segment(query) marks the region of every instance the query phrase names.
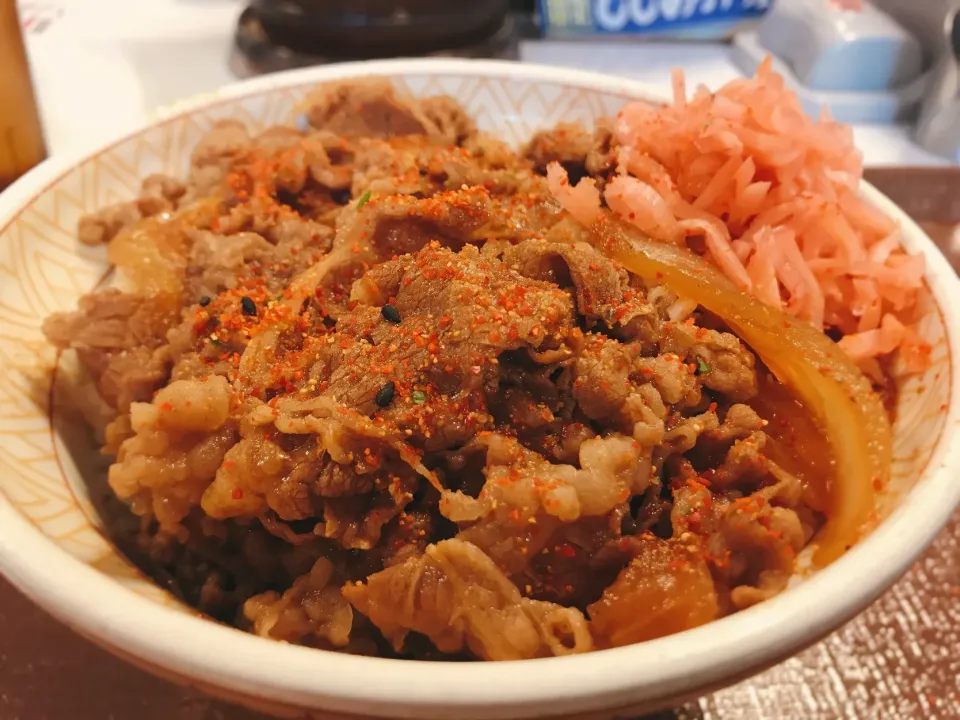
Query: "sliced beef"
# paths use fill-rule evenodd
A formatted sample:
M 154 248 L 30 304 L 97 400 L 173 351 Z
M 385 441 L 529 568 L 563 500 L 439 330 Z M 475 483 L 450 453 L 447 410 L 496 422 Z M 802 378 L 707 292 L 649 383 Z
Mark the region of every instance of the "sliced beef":
M 724 460 L 718 467 L 706 470 L 703 475 L 713 486 L 720 490 L 734 489 L 743 493 L 753 493 L 770 503 L 795 509 L 800 501 L 803 488 L 801 480 L 785 470 L 767 456 L 764 452 L 771 441 L 764 432 L 755 431 L 733 443 Z
M 503 140 L 489 133 L 479 132 L 465 139 L 462 145 L 472 156 L 483 163 L 486 167 L 496 169 L 527 169 L 526 163 L 520 163 L 513 149 Z
M 556 162 L 583 165 L 588 155 L 593 149 L 594 141 L 591 133 L 578 123 L 560 123 L 553 128 L 536 133 L 523 150 L 521 154 L 531 160 L 535 166 L 542 169 L 552 162 Z
M 582 351 L 574 366 L 574 381 L 571 389 L 573 397 L 587 417 L 595 420 L 614 419 L 619 416 L 634 387 L 629 377 L 634 366 L 634 360 L 628 348 L 617 342 L 600 335 L 588 335 Z
M 643 492 L 650 480 L 650 464 L 639 445 L 629 438 L 615 435 L 584 440 L 579 447 L 577 465 L 552 465 L 514 440 L 489 432 L 476 437 L 469 449 L 486 449 L 484 484 L 476 499 L 457 491 L 444 493 L 440 508 L 445 517 L 462 526 L 458 537 L 479 547 L 510 575 L 531 577 L 531 562 L 541 553 L 551 554 L 569 533 L 569 526 L 585 517 L 599 518 L 600 527 L 609 527 L 605 519 L 634 492 Z
M 503 262 L 522 275 L 574 289 L 578 311 L 590 325 L 600 322 L 611 328 L 625 329 L 644 324 L 645 335 L 652 335 L 656 324 L 656 315 L 652 306 L 646 303 L 642 293 L 631 287 L 626 273 L 591 245 L 584 242 L 550 242 L 545 240 L 531 239 L 509 247 L 503 253 Z M 556 228 L 552 235 L 555 239 L 561 228 Z
M 477 130 L 474 120 L 468 115 L 460 104 L 449 95 L 427 97 L 419 101 L 420 110 L 424 116 L 431 120 L 439 132 L 439 136 L 446 142 L 453 145 L 460 145 L 475 135 Z
M 331 132 L 347 138 L 371 137 L 380 138 L 410 135 L 428 135 L 440 141 L 445 137 L 431 117 L 426 114 L 415 99 L 403 96 L 388 82 L 375 80 L 323 85 L 308 97 L 309 107 L 306 114 L 308 123 L 314 128 Z
M 297 128 L 282 126 L 275 126 L 267 129 L 252 138 L 251 145 L 256 148 L 263 150 L 270 154 L 279 153 L 297 147 L 303 139 L 303 134 Z
M 701 414 L 691 417 L 681 417 L 670 423 L 664 435 L 662 444 L 657 449 L 657 457 L 661 460 L 671 455 L 684 453 L 694 448 L 701 434 L 716 429 L 719 425 L 719 421 L 715 412 L 709 410 Z
M 203 494 L 202 505 L 206 514 L 219 519 L 238 517 L 256 518 L 273 511 L 281 521 L 312 521 L 312 535 L 334 540 L 347 549 L 369 550 L 378 544 L 383 528 L 412 501 L 424 470 L 419 464 L 419 455 L 405 444 L 401 432 L 387 430 L 343 406 L 324 398 L 304 402 L 291 398 L 277 405 L 276 415 L 266 406 L 259 405 L 261 422 L 275 425 L 242 426 L 243 439 L 229 451 L 225 462 Z M 277 441 L 289 444 L 291 435 L 304 438 L 299 446 L 287 447 Z
M 186 194 L 187 188 L 185 184 L 176 178 L 162 174 L 154 174 L 147 177 L 142 184 L 142 191 L 139 206 L 145 216 L 150 216 L 162 212 L 170 211 L 176 208 L 181 199 Z
M 100 396 L 111 408 L 120 413 L 126 412 L 132 402 L 144 402 L 169 378 L 172 360 L 165 342 L 165 334 L 179 320 L 178 301 L 168 296 L 147 297 L 127 294 L 112 289 L 86 295 L 80 299 L 77 311 L 72 313 L 56 313 L 45 320 L 42 329 L 48 340 L 59 348 L 77 350 L 77 356 L 95 383 Z
M 246 127 L 241 121 L 227 119 L 215 122 L 211 129 L 202 137 L 195 147 L 191 155 L 191 167 L 218 166 L 224 169 L 246 149 L 251 139 Z
M 742 439 L 762 429 L 767 424 L 750 405 L 738 404 L 731 405 L 728 409 L 721 425 L 716 429 L 707 433 L 707 439 L 713 442 L 728 444 L 732 441 Z
M 532 181 L 533 175 L 527 170 L 505 169 L 498 167 L 482 155 L 475 155 L 468 150 L 454 145 L 438 147 L 431 144 L 428 138 L 420 135 L 386 140 L 366 139 L 358 142 L 352 188 L 353 197 L 360 197 L 367 191 L 382 195 L 402 194 L 429 197 L 446 190 L 459 190 L 466 186 L 480 186 L 497 196 L 507 196 L 517 193 Z
M 158 392 L 152 403 L 139 403 L 131 406 L 131 422 L 134 435 L 123 442 L 108 475 L 110 486 L 120 499 L 130 502 L 136 514 L 155 518 L 164 530 L 175 534 L 181 529 L 180 522 L 190 514 L 237 440 L 236 430 L 229 416 L 231 396 L 230 386 L 224 378 L 215 377 L 201 381 L 179 381 L 171 383 Z
M 284 641 L 342 648 L 348 645 L 354 622 L 354 614 L 351 605 L 344 599 L 337 582 L 337 573 L 332 563 L 325 558 L 319 558 L 310 571 L 296 580 L 293 585 L 281 595 L 273 590 L 248 598 L 243 608 L 244 617 L 251 623 L 253 632 L 258 635 Z
M 594 648 L 584 616 L 579 611 L 557 605 L 525 599 L 516 587 L 481 550 L 465 541 L 447 540 L 427 548 L 424 554 L 370 576 L 366 583 L 346 584 L 342 592 L 354 607 L 369 618 L 399 652 L 411 631 L 426 635 L 440 652 L 453 653 L 468 650 L 479 658 L 491 660 L 514 660 L 584 652 Z
M 593 135 L 593 142 L 590 150 L 586 156 L 584 162 L 587 173 L 598 180 L 598 186 L 602 185 L 605 179 L 614 171 L 616 164 L 616 152 L 614 147 L 613 130 L 613 124 L 609 119 L 601 118 L 597 122 Z
M 97 384 L 97 388 L 103 400 L 120 413 L 126 412 L 132 403 L 149 401 L 157 390 L 161 388 L 169 379 L 172 362 L 167 347 L 160 347 L 152 350 L 146 347 L 138 347 L 133 349 L 106 353 L 94 350 L 78 350 L 78 357 L 94 378 Z
M 78 302 L 78 308 L 76 312 L 56 313 L 45 320 L 42 329 L 48 340 L 59 348 L 118 350 L 145 346 L 156 347 L 162 343 L 165 333 L 178 319 L 178 304 L 175 299 L 165 296 L 144 296 L 128 294 L 115 289 L 108 289 L 83 296 Z
M 371 550 L 379 544 L 384 527 L 398 516 L 413 498 L 421 479 L 409 466 L 394 463 L 386 473 L 378 473 L 374 479 L 374 491 L 364 494 L 357 494 L 328 500 L 324 503 L 323 522 L 314 531 L 323 537 L 336 540 L 343 547 L 350 550 Z
M 185 185 L 174 178 L 159 174 L 155 174 L 147 177 L 142 184 L 140 197 L 134 201 L 122 202 L 110 205 L 95 212 L 81 216 L 77 227 L 78 238 L 83 244 L 92 245 L 107 243 L 123 230 L 134 225 L 143 218 L 152 216 L 175 209 L 186 191 Z
M 720 578 L 730 590 L 730 601 L 735 609 L 743 609 L 776 595 L 785 588 L 793 572 L 796 556 L 807 540 L 797 513 L 787 508 L 771 506 L 760 497 L 748 497 L 731 504 L 721 517 L 718 528 L 708 545 L 710 556 L 726 560 L 716 565 Z
M 385 528 L 377 553 L 380 557 L 385 568 L 400 564 L 423 553 L 433 538 L 437 537 L 440 524 L 437 513 L 431 509 L 425 508 L 411 509 L 409 507 Z
M 757 379 L 754 356 L 735 335 L 697 326 L 693 324 L 670 322 L 664 324 L 661 345 L 662 351 L 676 354 L 697 366 L 698 376 L 703 385 L 724 394 L 737 401 L 747 400 L 757 394 Z
M 387 441 L 362 422 L 349 422 L 335 412 L 324 417 L 309 416 L 286 420 L 285 430 L 292 430 L 307 438 L 303 446 L 276 457 L 285 464 L 275 463 L 277 471 L 250 482 L 250 473 L 219 476 L 203 498 L 204 506 L 212 508 L 221 516 L 252 515 L 264 512 L 265 505 L 284 521 L 313 520 L 312 536 L 334 540 L 347 550 L 370 550 L 378 545 L 382 531 L 413 499 L 421 478 Z M 238 498 L 235 489 L 239 485 L 243 496 Z
M 616 153 L 613 144 L 613 125 L 608 119 L 599 119 L 593 132 L 588 131 L 582 126 L 575 123 L 560 123 L 554 128 L 536 133 L 523 151 L 523 156 L 531 161 L 541 174 L 551 162 L 558 162 L 566 168 L 574 182 L 580 177 L 587 175 L 592 177 L 601 191 L 616 167 Z
M 252 232 L 271 238 L 277 227 L 288 222 L 302 222 L 304 219 L 297 210 L 287 205 L 277 202 L 275 195 L 276 189 L 272 184 L 253 194 L 244 190 L 244 199 L 234 198 L 224 204 L 225 213 L 216 219 L 215 228 L 218 234 L 228 235 L 244 232 Z
M 356 149 L 352 141 L 325 130 L 320 130 L 309 135 L 303 144 L 307 152 L 307 168 L 311 179 L 320 185 L 331 190 L 342 191 L 350 188 L 355 170 L 354 166 Z
M 187 288 L 190 297 L 212 296 L 225 290 L 234 288 L 242 278 L 245 269 L 249 264 L 262 261 L 273 253 L 274 248 L 266 239 L 256 233 L 246 232 L 225 236 L 202 230 L 195 230 L 190 233 L 192 242 L 186 274 L 188 279 Z
M 479 188 L 462 191 L 444 193 L 424 200 L 403 196 L 369 198 L 360 208 L 354 207 L 340 214 L 334 247 L 350 248 L 356 260 L 371 263 L 387 260 L 394 256 L 418 251 L 431 241 L 436 240 L 455 249 L 484 238 L 479 231 L 487 228 L 494 219 L 494 208 L 488 193 Z
M 302 464 L 316 462 L 317 449 L 310 447 L 305 454 L 289 451 L 275 441 L 270 433 L 262 427 L 242 426 L 242 438 L 227 453 L 224 461 L 202 490 L 201 504 L 205 514 L 218 519 L 237 517 L 256 518 L 272 510 L 280 520 L 286 521 L 317 517 L 322 511 L 322 503 L 310 492 L 309 479 L 299 471 Z
M 384 140 L 365 139 L 358 142 L 352 185 L 352 195 L 358 198 L 368 191 L 382 195 L 400 194 L 427 197 L 447 189 L 447 180 L 453 175 L 459 178 L 466 178 L 470 172 L 479 177 L 482 171 L 466 150 L 454 146 L 446 147 L 433 146 L 423 135 Z M 450 185 L 450 189 L 460 189 L 462 182 Z M 465 183 L 472 185 L 481 183 Z
M 320 453 L 316 468 L 311 468 L 311 481 L 318 496 L 326 498 L 336 498 L 366 494 L 374 490 L 376 478 L 370 474 L 360 475 L 347 465 L 334 462 L 328 455 Z
M 122 230 L 133 225 L 143 217 L 136 202 L 123 202 L 108 206 L 93 213 L 82 216 L 79 221 L 77 231 L 79 240 L 83 243 L 89 245 L 96 245 L 108 242 Z
M 196 145 L 191 157 L 187 196 L 192 199 L 210 196 L 222 189 L 228 172 L 234 162 L 240 158 L 248 150 L 250 143 L 250 136 L 243 122 L 232 120 L 222 120 L 215 123 Z
M 266 238 L 277 246 L 280 254 L 298 254 L 306 250 L 316 250 L 320 252 L 327 252 L 331 248 L 334 235 L 332 228 L 309 219 L 301 218 L 289 218 L 274 225 L 267 231 Z
M 491 240 L 517 241 L 529 238 L 543 231 L 545 224 L 556 221 L 554 216 L 542 213 L 510 198 L 495 198 L 483 187 L 472 187 L 463 190 L 445 191 L 423 199 L 401 195 L 385 197 L 364 195 L 364 202 L 344 209 L 338 219 L 334 250 L 341 248 L 344 264 L 358 266 L 389 260 L 395 256 L 418 251 L 432 240 L 454 249 Z
M 653 383 L 665 403 L 685 407 L 696 407 L 701 401 L 702 395 L 699 381 L 695 373 L 696 368 L 677 355 L 669 352 L 651 358 L 643 357 L 638 359 L 635 365 L 640 378 Z
M 505 268 L 499 261 L 481 256 L 477 249 L 467 246 L 459 254 L 433 243 L 419 252 L 376 266 L 356 284 L 353 297 L 362 304 L 339 320 L 324 359 L 312 373 L 328 379 L 324 395 L 363 412 L 378 414 L 408 431 L 413 441 L 437 450 L 464 441 L 492 421 L 486 407 L 485 392 L 496 389 L 499 356 L 507 351 L 525 349 L 534 352 L 557 352 L 568 355 L 581 334 L 572 324 L 573 312 L 568 295 L 554 286 L 525 278 Z M 381 307 L 389 302 L 396 311 L 399 323 L 385 318 Z M 391 382 L 394 386 L 389 401 L 377 395 Z
M 54 314 L 45 320 L 42 330 L 50 342 L 59 348 L 76 350 L 79 359 L 95 383 L 102 399 L 117 412 L 126 412 L 132 402 L 149 400 L 154 392 L 168 379 L 172 360 L 165 343 L 165 334 L 179 320 L 178 301 L 170 296 L 139 296 L 111 289 L 82 296 L 75 312 Z
M 675 487 L 675 502 L 671 515 L 674 538 L 698 538 L 716 584 L 722 610 L 726 612 L 747 607 L 782 592 L 793 572 L 796 555 L 809 539 L 810 535 L 795 510 L 771 502 L 778 492 L 796 480 L 784 478 L 771 487 L 746 496 L 714 494 L 696 478 Z M 754 460 L 759 457 L 749 445 L 732 452 L 745 460 Z

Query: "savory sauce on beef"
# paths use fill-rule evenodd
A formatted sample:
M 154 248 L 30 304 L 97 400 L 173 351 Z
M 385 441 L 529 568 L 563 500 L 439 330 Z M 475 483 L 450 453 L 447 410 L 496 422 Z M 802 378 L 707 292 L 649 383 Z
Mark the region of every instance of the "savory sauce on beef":
M 541 172 L 557 159 L 603 182 L 611 167 L 611 132 L 564 126 L 540 134 L 519 153 L 481 131 L 449 97 L 412 100 L 382 85 L 363 83 L 322 88 L 311 98 L 305 131 L 278 127 L 258 134 L 233 121 L 216 124 L 197 146 L 187 178 L 147 177 L 141 197 L 80 220 L 81 241 L 109 244 L 123 284 L 84 297 L 75 312 L 53 315 L 43 327 L 51 343 L 76 352 L 110 421 L 105 431 L 110 487 L 140 521 L 129 531 L 149 571 L 198 609 L 266 637 L 339 651 L 411 658 L 517 659 L 559 655 L 631 643 L 690 628 L 766 599 L 784 589 L 798 555 L 820 525 L 833 473 L 828 446 L 804 410 L 733 333 L 665 287 L 643 283 L 605 256 L 555 204 Z

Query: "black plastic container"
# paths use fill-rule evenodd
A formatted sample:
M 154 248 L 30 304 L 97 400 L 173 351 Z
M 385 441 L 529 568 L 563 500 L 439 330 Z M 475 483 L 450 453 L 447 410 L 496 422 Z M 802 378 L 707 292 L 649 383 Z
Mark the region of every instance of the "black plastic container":
M 506 22 L 509 0 L 466 0 L 459 2 L 444 0 L 254 0 L 251 5 L 264 31 L 274 43 L 284 46 L 295 52 L 330 58 L 375 58 L 422 55 L 475 44 L 497 33 Z

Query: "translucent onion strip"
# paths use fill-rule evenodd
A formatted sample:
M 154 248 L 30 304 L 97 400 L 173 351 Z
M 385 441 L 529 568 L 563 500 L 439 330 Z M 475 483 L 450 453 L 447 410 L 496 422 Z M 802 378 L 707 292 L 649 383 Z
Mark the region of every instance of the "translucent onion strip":
M 836 466 L 835 480 L 828 489 L 830 500 L 825 527 L 814 540 L 816 547 L 814 561 L 820 567 L 833 561 L 858 540 L 873 509 L 876 490 L 888 486 L 891 463 L 892 432 L 883 404 L 862 373 L 830 338 L 817 328 L 766 305 L 742 291 L 703 258 L 678 245 L 656 241 L 605 214 L 592 228 L 592 237 L 599 247 L 630 271 L 650 282 L 665 285 L 682 297 L 689 298 L 724 320 L 759 356 L 780 382 L 789 387 L 819 423 L 832 449 Z

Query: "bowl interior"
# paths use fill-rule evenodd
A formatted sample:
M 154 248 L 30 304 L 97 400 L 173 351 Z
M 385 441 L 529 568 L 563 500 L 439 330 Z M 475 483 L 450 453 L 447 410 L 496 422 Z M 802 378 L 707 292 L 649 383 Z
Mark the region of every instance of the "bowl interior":
M 0 211 L 0 397 L 2 436 L 0 440 L 0 504 L 5 500 L 59 547 L 92 568 L 149 600 L 186 611 L 185 607 L 142 575 L 105 536 L 98 510 L 106 464 L 92 435 L 69 409 L 74 367 L 68 357 L 60 358 L 40 334 L 40 323 L 50 312 L 72 309 L 80 296 L 106 280 L 109 272 L 104 250 L 78 245 L 74 233 L 79 216 L 105 205 L 135 197 L 142 177 L 159 172 L 182 176 L 186 172 L 192 147 L 218 119 L 242 119 L 254 131 L 295 119 L 303 95 L 315 85 L 311 79 L 257 86 L 255 90 L 229 93 L 196 108 L 186 109 L 103 149 L 51 179 L 21 206 Z M 592 125 L 596 118 L 615 113 L 628 97 L 615 89 L 512 75 L 486 76 L 463 71 L 446 73 L 425 72 L 391 76 L 395 86 L 416 95 L 449 94 L 461 102 L 483 130 L 518 144 L 537 129 L 565 120 Z M 944 313 L 935 300 L 921 333 L 933 346 L 931 367 L 924 374 L 903 382 L 896 414 L 893 481 L 878 511 L 878 521 L 887 515 L 901 497 L 921 480 L 944 432 L 952 388 L 952 365 Z M 906 232 L 908 250 L 919 252 L 923 241 Z

